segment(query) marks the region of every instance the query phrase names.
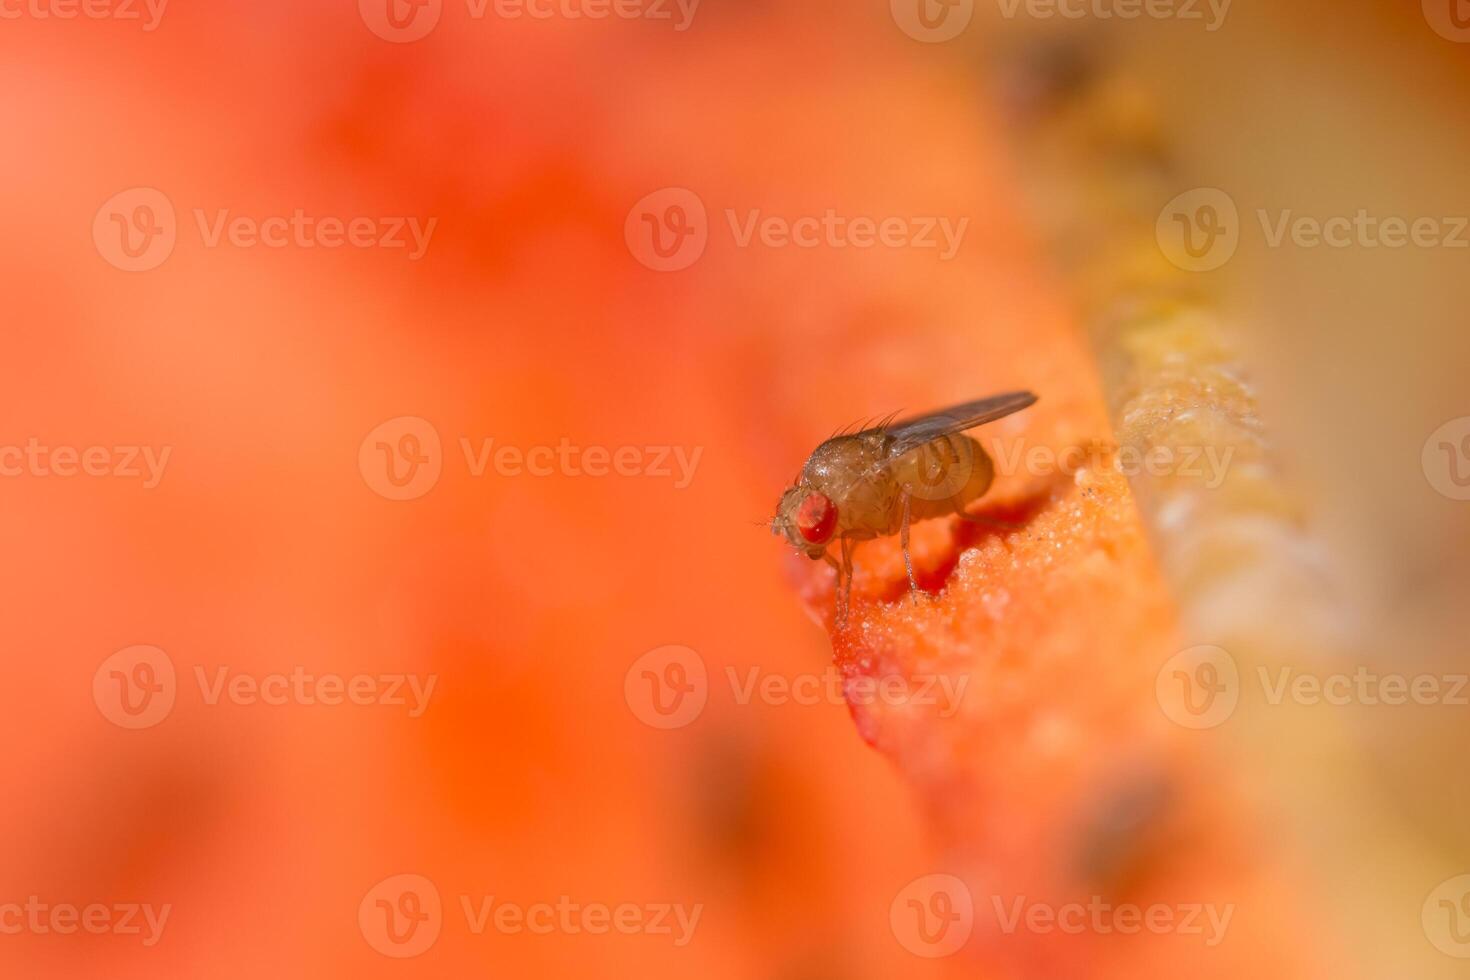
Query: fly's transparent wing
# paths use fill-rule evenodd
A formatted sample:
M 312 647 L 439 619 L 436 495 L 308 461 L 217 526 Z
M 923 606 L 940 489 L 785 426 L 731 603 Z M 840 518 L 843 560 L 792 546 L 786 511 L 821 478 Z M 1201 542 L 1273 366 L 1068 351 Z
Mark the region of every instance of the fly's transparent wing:
M 882 427 L 882 431 L 893 440 L 887 451 L 888 459 L 894 459 L 943 436 L 964 431 L 1009 415 L 1028 407 L 1037 401 L 1037 396 L 1029 392 L 1012 392 L 988 398 L 961 404 Z

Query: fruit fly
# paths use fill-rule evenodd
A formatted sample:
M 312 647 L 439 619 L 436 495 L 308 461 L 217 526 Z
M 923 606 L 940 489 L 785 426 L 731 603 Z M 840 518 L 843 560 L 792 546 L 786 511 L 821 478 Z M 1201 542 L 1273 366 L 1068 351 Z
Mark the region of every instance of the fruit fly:
M 856 542 L 899 533 L 911 593 L 918 597 L 909 545 L 909 527 L 912 522 L 953 515 L 978 523 L 1002 523 L 968 514 L 965 506 L 986 494 L 994 478 L 994 464 L 984 448 L 963 432 L 1027 408 L 1038 400 L 1031 392 L 1013 392 L 955 406 L 897 422 L 889 420 L 855 433 L 836 435 L 816 447 L 794 485 L 782 495 L 770 527 L 812 560 L 823 560 L 837 569 L 837 622 L 845 623 L 852 582 L 852 553 Z M 841 558 L 834 558 L 828 548 L 836 540 Z

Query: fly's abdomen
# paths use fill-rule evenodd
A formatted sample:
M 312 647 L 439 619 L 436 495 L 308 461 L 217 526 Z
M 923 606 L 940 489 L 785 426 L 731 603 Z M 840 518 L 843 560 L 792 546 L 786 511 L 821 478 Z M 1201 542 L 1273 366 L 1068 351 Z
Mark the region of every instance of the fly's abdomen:
M 891 464 L 900 490 L 910 495 L 910 518 L 916 520 L 947 515 L 984 495 L 994 479 L 994 467 L 991 459 L 977 441 L 965 435 L 956 433 L 935 439 L 904 454 Z

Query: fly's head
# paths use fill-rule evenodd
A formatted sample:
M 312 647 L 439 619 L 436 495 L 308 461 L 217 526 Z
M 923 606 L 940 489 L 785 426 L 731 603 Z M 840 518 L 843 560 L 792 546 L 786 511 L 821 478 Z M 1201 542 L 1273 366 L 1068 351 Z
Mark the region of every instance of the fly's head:
M 808 486 L 799 485 L 786 491 L 779 502 L 776 515 L 771 522 L 773 534 L 784 535 L 795 548 L 814 560 L 820 560 L 837 531 L 838 521 L 838 509 L 827 496 Z

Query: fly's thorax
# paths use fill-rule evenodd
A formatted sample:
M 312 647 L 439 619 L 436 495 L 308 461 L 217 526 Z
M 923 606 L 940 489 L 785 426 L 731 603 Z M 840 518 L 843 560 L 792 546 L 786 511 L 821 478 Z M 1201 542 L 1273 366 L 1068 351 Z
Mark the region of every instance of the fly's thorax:
M 901 490 L 912 498 L 911 506 L 925 510 L 923 503 L 943 504 L 947 507 L 952 500 L 961 506 L 985 494 L 994 480 L 994 466 L 990 457 L 975 439 L 957 433 L 938 438 L 905 453 L 892 463 L 894 477 Z
M 860 480 L 883 461 L 883 438 L 879 435 L 861 433 L 853 435 L 835 437 L 820 444 L 810 457 L 803 471 L 803 480 L 816 485 L 840 489 Z
M 810 458 L 802 476 L 802 482 L 829 497 L 837 508 L 840 534 L 861 538 L 890 533 L 888 517 L 896 492 L 886 457 L 887 438 L 878 433 L 860 433 L 854 435 L 837 437 L 821 444 Z

